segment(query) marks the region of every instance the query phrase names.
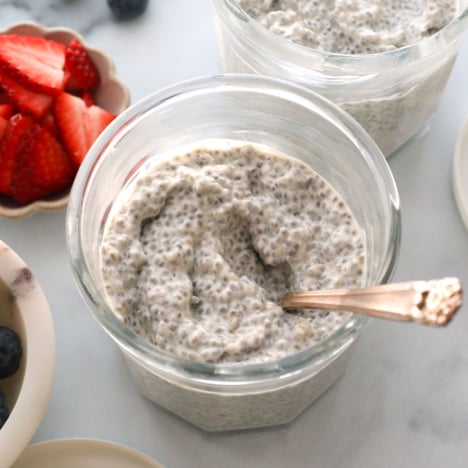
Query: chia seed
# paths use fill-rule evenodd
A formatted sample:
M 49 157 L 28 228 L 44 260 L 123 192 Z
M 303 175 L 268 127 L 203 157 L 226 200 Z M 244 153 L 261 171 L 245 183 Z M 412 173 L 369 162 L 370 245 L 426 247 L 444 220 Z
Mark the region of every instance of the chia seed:
M 455 19 L 461 8 L 459 0 L 427 0 L 423 2 L 411 0 L 323 0 L 319 1 L 301 0 L 236 0 L 249 16 L 274 34 L 309 48 L 331 53 L 371 55 L 395 50 L 417 43 L 427 37 L 435 34 Z M 380 76 L 363 89 L 349 84 L 349 89 L 337 93 L 333 88 L 328 89 L 322 84 L 315 86 L 313 80 L 309 85 L 311 89 L 326 96 L 355 118 L 371 136 L 385 155 L 389 156 L 420 130 L 434 112 L 450 75 L 456 55 L 452 50 L 435 62 L 414 67 L 405 74 L 394 73 L 395 79 L 389 76 L 386 85 Z M 240 60 L 226 42 L 223 52 L 224 71 L 240 73 L 267 73 L 245 60 Z M 404 60 L 405 54 L 395 57 L 395 61 Z M 299 83 L 308 85 L 299 78 Z
M 365 268 L 365 235 L 342 198 L 322 177 L 302 162 L 260 146 L 224 140 L 222 153 L 209 145 L 176 154 L 170 161 L 146 164 L 116 201 L 106 224 L 100 250 L 103 282 L 113 309 L 129 327 L 153 344 L 179 356 L 199 361 L 223 363 L 255 363 L 282 358 L 311 346 L 330 335 L 349 318 L 349 314 L 304 310 L 299 314 L 286 313 L 277 303 L 286 291 L 343 288 L 362 285 Z M 179 221 L 184 219 L 200 219 L 200 224 Z M 306 210 L 298 213 L 297 199 Z M 314 219 L 321 217 L 319 230 Z M 262 171 L 253 170 L 262 165 Z

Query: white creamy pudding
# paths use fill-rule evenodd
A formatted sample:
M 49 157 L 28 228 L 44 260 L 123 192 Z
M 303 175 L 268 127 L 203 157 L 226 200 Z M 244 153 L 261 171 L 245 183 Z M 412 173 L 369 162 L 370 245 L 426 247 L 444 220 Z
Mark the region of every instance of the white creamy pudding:
M 347 54 L 365 54 L 385 52 L 412 44 L 440 30 L 455 18 L 458 8 L 458 0 L 281 0 L 238 0 L 239 5 L 253 18 L 272 32 L 302 45 L 327 52 Z
M 387 157 L 392 154 L 426 125 L 434 113 L 454 64 L 462 36 L 461 12 L 468 7 L 468 0 L 215 0 L 213 6 L 222 72 L 228 73 L 251 73 L 277 77 L 298 83 L 328 98 L 355 118 L 370 135 Z
M 225 140 L 201 145 L 156 161 L 150 160 L 141 167 L 116 201 L 106 223 L 100 249 L 103 281 L 112 309 L 138 334 L 167 352 L 196 361 L 223 363 L 246 363 L 270 361 L 293 354 L 323 340 L 348 319 L 348 314 L 314 311 L 285 312 L 278 304 L 279 298 L 288 291 L 361 286 L 365 272 L 365 235 L 342 198 L 322 177 L 300 161 L 269 150 L 265 147 Z

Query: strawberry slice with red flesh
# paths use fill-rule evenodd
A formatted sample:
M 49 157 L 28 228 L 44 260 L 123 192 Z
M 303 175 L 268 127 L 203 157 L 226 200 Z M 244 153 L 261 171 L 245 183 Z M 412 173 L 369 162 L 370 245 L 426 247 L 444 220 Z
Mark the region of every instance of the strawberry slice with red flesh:
M 86 90 L 82 92 L 80 96 L 88 107 L 96 104 L 94 98 L 90 92 Z
M 46 197 L 70 186 L 76 171 L 64 148 L 47 129 L 43 128 L 31 118 L 22 114 L 17 114 L 10 119 L 8 128 L 2 143 L 2 149 L 6 150 L 2 156 L 8 155 L 8 160 L 9 178 L 9 187 L 4 191 L 19 203 L 24 204 Z M 4 185 L 4 178 L 0 178 Z
M 16 157 L 17 153 L 21 147 L 22 143 L 30 129 L 30 121 L 23 119 L 21 114 L 16 114 L 9 120 L 2 139 L 0 147 L 0 193 L 9 194 L 11 185 Z
M 75 38 L 74 38 L 66 48 L 65 53 L 65 70 L 68 81 L 67 80 L 66 89 L 75 91 L 78 90 L 89 90 L 98 86 L 100 80 L 98 71 L 84 46 Z
M 57 125 L 63 142 L 75 164 L 80 165 L 94 141 L 104 129 L 115 117 L 114 115 L 102 108 L 96 105 L 87 106 L 83 100 L 78 97 L 62 91 L 56 98 L 53 107 L 56 125 Z
M 33 183 L 33 178 L 32 165 L 30 160 L 33 150 L 35 139 L 38 133 L 38 126 L 31 118 L 18 113 L 17 115 L 20 122 L 18 125 L 18 132 L 24 131 L 20 136 L 19 145 L 13 150 L 14 156 L 10 186 L 7 193 L 15 200 L 21 204 L 26 204 L 31 202 L 40 198 L 42 194 L 38 187 Z
M 0 35 L 0 67 L 5 70 L 17 79 L 22 81 L 33 89 L 53 95 L 63 88 L 65 83 L 65 74 L 64 70 L 65 58 L 65 45 L 53 40 L 49 40 L 42 37 L 33 36 L 7 35 Z
M 38 123 L 45 128 L 53 135 L 56 137 L 60 134 L 59 133 L 56 125 L 54 116 L 52 112 L 48 112 Z
M 5 104 L 10 103 L 10 99 L 7 94 L 6 94 L 2 91 L 0 91 L 0 103 L 1 105 Z
M 5 133 L 8 126 L 8 120 L 2 116 L 0 116 L 0 143 Z M 0 157 L 1 159 L 1 155 Z
M 33 145 L 32 156 L 30 160 L 33 168 L 33 179 L 36 186 L 42 190 L 43 196 L 46 196 L 62 190 L 70 186 L 76 173 L 76 169 L 62 144 L 45 128 L 38 126 L 39 130 Z
M 51 106 L 53 99 L 50 95 L 36 91 L 31 89 L 21 82 L 17 80 L 2 69 L 0 69 L 0 85 L 11 100 L 20 110 L 32 115 L 39 119 L 44 115 Z
M 8 103 L 0 104 L 0 115 L 3 119 L 8 120 L 15 112 L 15 107 L 12 103 Z

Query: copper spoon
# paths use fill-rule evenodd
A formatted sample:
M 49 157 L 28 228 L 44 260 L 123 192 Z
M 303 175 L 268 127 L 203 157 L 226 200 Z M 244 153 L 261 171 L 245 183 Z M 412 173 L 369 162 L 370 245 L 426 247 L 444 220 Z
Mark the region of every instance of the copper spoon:
M 289 292 L 280 301 L 280 305 L 284 308 L 313 308 L 346 311 L 381 318 L 400 321 L 409 321 L 432 326 L 446 326 L 462 304 L 462 286 L 459 279 L 450 277 L 437 280 L 421 281 L 387 284 L 365 288 L 328 290 L 322 290 L 306 292 Z

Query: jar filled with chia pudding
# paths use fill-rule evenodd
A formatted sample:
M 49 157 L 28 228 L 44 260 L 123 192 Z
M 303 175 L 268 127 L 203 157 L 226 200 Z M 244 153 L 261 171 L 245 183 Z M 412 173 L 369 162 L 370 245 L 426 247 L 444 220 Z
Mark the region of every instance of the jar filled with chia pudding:
M 221 68 L 224 73 L 250 73 L 268 75 L 293 81 L 325 96 L 353 116 L 373 138 L 387 158 L 420 130 L 426 127 L 437 106 L 453 66 L 465 31 L 468 27 L 468 0 L 423 0 L 419 1 L 393 0 L 375 2 L 363 0 L 213 0 L 212 4 Z
M 392 276 L 399 248 L 400 232 L 399 197 L 390 169 L 378 146 L 350 116 L 321 96 L 292 83 L 267 77 L 231 74 L 192 80 L 158 91 L 129 108 L 107 128 L 93 146 L 80 169 L 71 192 L 67 216 L 67 238 L 72 268 L 79 288 L 94 316 L 119 346 L 141 394 L 189 422 L 208 431 L 234 430 L 283 424 L 293 420 L 342 376 L 356 340 L 369 319 L 363 316 L 325 311 L 284 311 L 277 303 L 286 290 L 374 285 L 387 282 Z

